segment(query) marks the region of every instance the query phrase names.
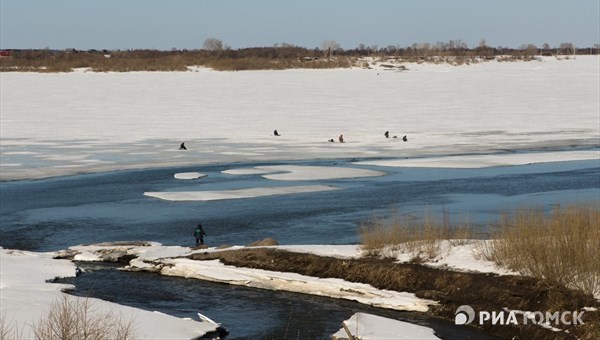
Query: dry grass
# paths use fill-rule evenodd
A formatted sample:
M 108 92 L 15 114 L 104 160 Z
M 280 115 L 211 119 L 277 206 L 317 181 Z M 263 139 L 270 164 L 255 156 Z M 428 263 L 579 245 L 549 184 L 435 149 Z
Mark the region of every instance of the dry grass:
M 540 210 L 530 209 L 521 211 L 511 215 L 504 215 L 500 220 L 493 235 L 493 239 L 486 248 L 482 250 L 483 256 L 487 259 L 495 262 L 499 265 L 523 274 L 547 280 L 552 283 L 559 286 L 578 289 L 596 296 L 600 295 L 600 210 L 599 206 L 581 204 L 564 208 L 557 207 L 548 217 Z
M 4 313 L 0 315 L 0 340 L 8 340 L 19 339 L 23 338 L 19 328 L 16 322 L 10 322 Z
M 484 259 L 496 262 L 500 266 L 521 274 L 545 280 L 558 287 L 578 289 L 600 297 L 600 209 L 598 205 L 588 205 L 582 204 L 563 208 L 558 207 L 551 214 L 546 215 L 539 209 L 522 209 L 511 215 L 505 213 L 493 227 L 492 239 L 479 248 L 480 256 Z M 409 254 L 414 262 L 433 260 L 440 255 L 442 241 L 447 240 L 450 246 L 462 245 L 472 238 L 473 232 L 467 223 L 461 223 L 456 227 L 450 226 L 447 211 L 441 223 L 427 215 L 422 222 L 407 221 L 400 219 L 398 214 L 394 214 L 389 218 L 374 218 L 360 225 L 360 237 L 363 251 L 367 256 L 389 258 L 397 258 L 398 254 Z
M 429 214 L 424 217 L 423 222 L 416 222 L 410 219 L 402 218 L 397 213 L 393 213 L 390 218 L 375 217 L 361 224 L 359 231 L 361 242 L 361 247 L 366 256 L 390 258 L 395 258 L 399 254 L 410 254 L 413 262 L 420 262 L 434 259 L 441 253 L 441 242 L 448 239 L 453 246 L 465 244 L 472 236 L 472 230 L 468 223 L 461 223 L 456 226 L 452 226 L 448 218 L 449 214 L 445 210 L 442 222 L 438 221 Z
M 94 308 L 92 301 L 91 299 L 73 298 L 63 294 L 63 297 L 55 302 L 51 307 L 47 315 L 42 318 L 33 328 L 36 339 L 52 340 L 52 339 L 75 340 L 102 340 L 107 339 L 122 340 L 134 338 L 133 320 L 125 321 L 122 317 L 109 312 L 102 312 Z

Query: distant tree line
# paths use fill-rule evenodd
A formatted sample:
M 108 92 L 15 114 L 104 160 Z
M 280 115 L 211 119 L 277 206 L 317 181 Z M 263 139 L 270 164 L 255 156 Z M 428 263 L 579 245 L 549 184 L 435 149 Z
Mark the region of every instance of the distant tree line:
M 0 71 L 26 71 L 69 72 L 76 68 L 89 68 L 95 71 L 115 71 L 119 72 L 134 71 L 168 71 L 187 70 L 187 66 L 204 66 L 222 70 L 281 69 L 296 68 L 331 68 L 356 66 L 357 59 L 362 57 L 393 58 L 406 62 L 441 60 L 489 60 L 500 57 L 505 57 L 522 60 L 529 60 L 537 56 L 563 56 L 591 54 L 596 55 L 600 54 L 600 44 L 589 47 L 577 47 L 567 41 L 554 48 L 545 43 L 540 47 L 533 44 L 526 44 L 516 48 L 498 46 L 494 47 L 488 46 L 483 38 L 476 47 L 469 47 L 463 40 L 450 40 L 446 42 L 428 43 L 414 43 L 409 46 L 390 45 L 383 47 L 361 44 L 352 49 L 344 49 L 334 40 L 326 40 L 318 47 L 311 49 L 285 43 L 279 43 L 269 47 L 259 47 L 232 49 L 217 38 L 207 38 L 200 49 L 189 50 L 185 49 L 158 50 L 150 49 L 115 50 L 97 50 L 93 49 L 82 51 L 74 49 L 59 50 L 45 49 L 12 49 L 0 51 Z

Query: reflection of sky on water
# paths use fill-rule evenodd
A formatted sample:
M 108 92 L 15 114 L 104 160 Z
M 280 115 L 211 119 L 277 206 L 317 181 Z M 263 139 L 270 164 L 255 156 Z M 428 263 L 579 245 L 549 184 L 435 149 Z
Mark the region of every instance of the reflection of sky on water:
M 361 167 L 389 172 L 388 176 L 367 178 L 313 181 L 277 181 L 265 179 L 257 175 L 228 175 L 220 172 L 228 169 L 275 164 L 271 163 L 242 163 L 166 169 L 127 171 L 83 175 L 31 181 L 2 182 L 0 232 L 1 246 L 39 250 L 59 249 L 81 243 L 123 240 L 152 240 L 168 245 L 193 245 L 192 228 L 201 221 L 207 230 L 207 241 L 210 245 L 229 244 L 245 244 L 267 237 L 272 237 L 285 244 L 358 243 L 357 227 L 360 222 L 372 217 L 393 213 L 419 217 L 428 211 L 439 216 L 446 207 L 453 221 L 467 220 L 477 226 L 496 219 L 499 212 L 526 205 L 542 205 L 548 210 L 553 204 L 584 201 L 600 201 L 600 161 L 579 161 L 481 169 L 442 169 Z M 225 190 L 285 185 L 331 185 L 344 190 L 205 202 L 170 202 L 143 196 L 145 191 Z M 190 171 L 204 172 L 208 177 L 191 181 L 175 180 L 173 174 Z M 293 165 L 352 166 L 347 161 L 292 162 Z

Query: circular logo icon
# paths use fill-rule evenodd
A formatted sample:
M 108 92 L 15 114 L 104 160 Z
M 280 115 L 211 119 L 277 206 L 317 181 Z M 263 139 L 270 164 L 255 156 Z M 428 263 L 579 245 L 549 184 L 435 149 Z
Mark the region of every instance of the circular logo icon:
M 455 313 L 455 324 L 457 325 L 461 325 L 470 324 L 475 318 L 475 312 L 473 308 L 471 306 L 467 305 L 462 305 L 457 308 L 457 309 Z

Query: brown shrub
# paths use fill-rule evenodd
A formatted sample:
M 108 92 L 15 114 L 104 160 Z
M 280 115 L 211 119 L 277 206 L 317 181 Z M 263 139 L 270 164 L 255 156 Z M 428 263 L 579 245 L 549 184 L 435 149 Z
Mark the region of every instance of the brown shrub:
M 481 250 L 486 259 L 494 261 L 499 265 L 520 273 L 538 278 L 542 278 L 559 286 L 579 289 L 591 294 L 600 295 L 600 257 L 598 253 L 600 246 L 600 210 L 598 206 L 582 204 L 563 208 L 557 207 L 550 216 L 546 216 L 540 209 L 527 209 L 512 215 L 504 215 L 499 222 L 493 235 L 493 240 L 486 249 Z

